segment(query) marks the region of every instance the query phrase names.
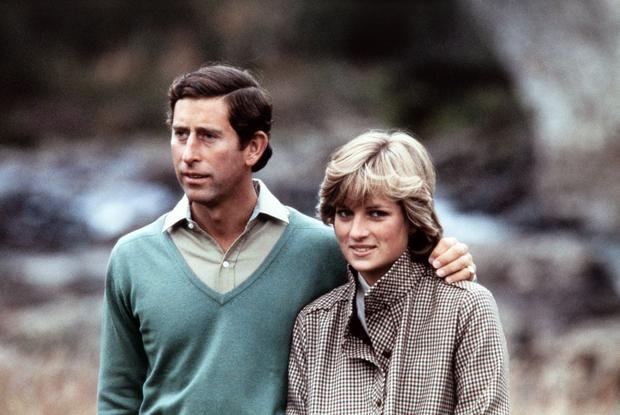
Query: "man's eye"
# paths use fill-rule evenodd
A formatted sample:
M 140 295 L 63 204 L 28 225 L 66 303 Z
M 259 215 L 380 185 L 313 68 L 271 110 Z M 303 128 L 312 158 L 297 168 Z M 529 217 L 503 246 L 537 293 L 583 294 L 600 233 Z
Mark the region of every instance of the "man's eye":
M 175 138 L 180 139 L 182 139 L 187 138 L 187 134 L 188 135 L 186 131 L 179 130 L 175 130 L 174 133 Z

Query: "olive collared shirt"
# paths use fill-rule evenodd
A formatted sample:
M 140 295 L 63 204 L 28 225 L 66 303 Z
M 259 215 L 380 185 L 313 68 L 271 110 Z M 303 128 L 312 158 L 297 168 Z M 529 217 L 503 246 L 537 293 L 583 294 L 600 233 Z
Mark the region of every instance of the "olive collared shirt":
M 258 196 L 256 205 L 244 231 L 225 252 L 215 240 L 192 219 L 189 199 L 185 195 L 167 215 L 164 222 L 163 231 L 169 233 L 172 240 L 194 273 L 211 289 L 222 294 L 230 291 L 247 279 L 259 266 L 281 236 L 289 222 L 289 212 L 268 189 L 264 183 L 255 179 L 253 183 Z

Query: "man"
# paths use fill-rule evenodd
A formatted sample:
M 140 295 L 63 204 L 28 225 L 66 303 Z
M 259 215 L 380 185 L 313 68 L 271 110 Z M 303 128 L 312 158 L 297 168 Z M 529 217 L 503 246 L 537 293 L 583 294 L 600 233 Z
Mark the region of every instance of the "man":
M 113 249 L 107 273 L 102 328 L 101 361 L 98 395 L 98 409 L 100 414 L 262 414 L 283 413 L 286 401 L 286 373 L 292 326 L 296 315 L 303 305 L 343 282 L 345 266 L 331 229 L 291 208 L 283 206 L 260 181 L 252 180 L 252 173 L 265 166 L 272 152 L 269 142 L 272 108 L 268 95 L 247 71 L 215 64 L 181 76 L 171 84 L 169 92 L 172 157 L 177 178 L 185 194 L 174 209 L 145 227 L 122 237 Z M 432 256 L 454 280 L 469 278 L 474 274 L 472 259 L 464 245 L 452 240 L 442 240 Z

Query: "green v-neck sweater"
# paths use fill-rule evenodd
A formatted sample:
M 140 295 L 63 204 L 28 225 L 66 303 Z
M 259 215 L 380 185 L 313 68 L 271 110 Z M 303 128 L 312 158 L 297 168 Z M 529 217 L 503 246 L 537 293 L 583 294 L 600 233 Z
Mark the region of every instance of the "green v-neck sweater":
M 331 229 L 319 222 L 291 209 L 290 222 L 280 239 L 255 272 L 239 286 L 222 295 L 207 287 L 190 269 L 166 232 L 162 232 L 164 216 L 147 226 L 121 238 L 113 249 L 107 273 L 102 326 L 101 356 L 98 395 L 99 414 L 266 414 L 283 413 L 286 402 L 288 357 L 293 323 L 299 310 L 310 301 L 344 282 L 345 265 Z

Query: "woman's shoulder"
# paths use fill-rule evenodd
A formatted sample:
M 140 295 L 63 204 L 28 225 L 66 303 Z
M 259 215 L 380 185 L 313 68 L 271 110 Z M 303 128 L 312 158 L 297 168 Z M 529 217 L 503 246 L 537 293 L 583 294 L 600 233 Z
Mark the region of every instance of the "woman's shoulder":
M 350 281 L 335 288 L 327 293 L 320 296 L 304 307 L 299 314 L 299 317 L 304 318 L 314 315 L 323 311 L 329 311 L 333 309 L 338 305 L 348 301 L 352 298 L 352 294 L 355 290 L 355 284 Z
M 446 283 L 443 279 L 435 277 L 428 286 L 434 291 L 439 298 L 444 300 L 446 304 L 460 308 L 487 308 L 496 309 L 496 304 L 493 295 L 488 289 L 479 283 L 468 281 L 461 281 L 453 283 Z

